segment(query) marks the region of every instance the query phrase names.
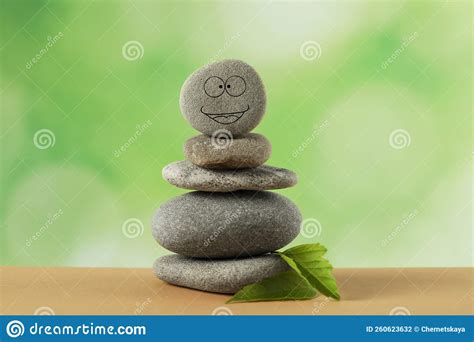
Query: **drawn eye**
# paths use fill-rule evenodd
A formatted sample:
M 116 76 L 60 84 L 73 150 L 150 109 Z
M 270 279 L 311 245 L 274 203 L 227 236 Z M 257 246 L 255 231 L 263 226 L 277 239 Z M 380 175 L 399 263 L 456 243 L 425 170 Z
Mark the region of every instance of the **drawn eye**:
M 241 96 L 246 90 L 246 83 L 244 79 L 242 77 L 238 76 L 231 76 L 226 80 L 225 87 L 226 92 L 231 96 L 236 97 Z
M 220 78 L 216 76 L 212 76 L 205 81 L 204 86 L 204 90 L 207 95 L 211 97 L 218 97 L 223 94 L 225 85 L 224 81 Z

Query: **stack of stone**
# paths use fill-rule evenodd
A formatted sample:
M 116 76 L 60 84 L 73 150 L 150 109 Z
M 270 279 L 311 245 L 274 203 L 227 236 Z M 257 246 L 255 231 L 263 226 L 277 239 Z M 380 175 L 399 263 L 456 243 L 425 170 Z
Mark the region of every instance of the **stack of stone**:
M 300 233 L 301 215 L 298 209 L 288 198 L 267 190 L 287 188 L 296 184 L 297 176 L 289 170 L 263 165 L 271 155 L 271 144 L 264 136 L 249 132 L 258 125 L 265 111 L 266 99 L 264 87 L 259 76 L 251 66 L 239 60 L 225 60 L 205 66 L 193 73 L 186 81 L 181 90 L 180 107 L 185 118 L 192 126 L 203 134 L 189 139 L 184 146 L 184 152 L 187 160 L 173 163 L 163 168 L 163 177 L 170 183 L 180 188 L 196 190 L 170 200 L 157 209 L 152 226 L 153 236 L 160 245 L 177 254 L 159 257 L 154 264 L 154 271 L 157 277 L 171 284 L 212 292 L 235 293 L 244 286 L 288 270 L 288 266 L 273 252 L 291 242 Z

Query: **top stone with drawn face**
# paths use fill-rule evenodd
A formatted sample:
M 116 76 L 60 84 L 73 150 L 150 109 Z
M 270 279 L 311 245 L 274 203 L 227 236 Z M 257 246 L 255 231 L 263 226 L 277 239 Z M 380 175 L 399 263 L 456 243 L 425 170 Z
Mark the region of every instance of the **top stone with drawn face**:
M 197 130 L 211 137 L 218 130 L 229 130 L 235 137 L 249 132 L 258 125 L 265 111 L 266 105 L 266 96 L 263 84 L 258 74 L 250 65 L 238 60 L 223 60 L 205 66 L 191 74 L 182 86 L 180 97 L 180 104 L 181 112 L 189 123 Z

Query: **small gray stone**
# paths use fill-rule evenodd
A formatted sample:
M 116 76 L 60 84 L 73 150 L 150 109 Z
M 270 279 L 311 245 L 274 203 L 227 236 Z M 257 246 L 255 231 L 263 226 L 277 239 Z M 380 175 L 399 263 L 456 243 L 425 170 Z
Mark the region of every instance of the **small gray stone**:
M 263 84 L 258 74 L 250 65 L 238 60 L 222 60 L 202 67 L 189 76 L 183 85 L 180 96 L 180 104 L 181 112 L 189 123 L 197 130 L 209 136 L 219 130 L 225 129 L 235 136 L 247 133 L 257 126 L 264 114 L 266 106 L 266 97 Z
M 155 213 L 152 224 L 152 234 L 159 244 L 173 252 L 190 257 L 211 258 L 226 258 L 254 256 L 274 251 L 288 244 L 299 234 L 302 217 L 296 205 L 284 196 L 269 191 L 237 191 L 239 192 L 226 193 L 190 192 L 174 198 L 162 205 Z
M 187 140 L 184 146 L 184 153 L 187 159 L 194 164 L 204 168 L 217 169 L 232 169 L 254 167 L 260 166 L 266 162 L 271 154 L 271 143 L 262 135 L 254 133 L 248 133 L 238 138 L 234 138 L 229 140 L 220 141 L 214 138 L 203 135 L 196 136 Z
M 250 168 L 234 170 L 216 170 L 206 169 L 195 165 L 188 161 L 178 161 L 165 166 L 162 172 L 163 178 L 171 184 L 185 189 L 214 192 L 228 192 L 240 190 L 269 190 L 286 188 L 294 186 L 297 182 L 297 177 L 295 173 L 286 169 L 264 165 L 254 168 Z
M 193 259 L 177 255 L 169 255 L 158 258 L 155 262 L 153 268 L 155 275 L 160 279 L 166 282 L 176 285 L 211 292 L 231 294 L 235 293 L 246 285 L 258 282 L 264 279 L 289 270 L 289 266 L 278 256 L 273 254 L 258 257 L 232 260 L 228 259 L 218 260 Z

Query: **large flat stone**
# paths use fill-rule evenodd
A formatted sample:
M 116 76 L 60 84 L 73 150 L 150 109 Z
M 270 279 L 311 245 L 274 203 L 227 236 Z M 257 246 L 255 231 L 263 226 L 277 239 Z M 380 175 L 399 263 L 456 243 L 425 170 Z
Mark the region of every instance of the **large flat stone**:
M 234 170 L 216 170 L 206 169 L 195 165 L 189 161 L 178 161 L 165 166 L 162 172 L 163 178 L 171 184 L 185 189 L 214 192 L 228 192 L 240 190 L 269 190 L 286 188 L 294 186 L 297 182 L 297 177 L 295 173 L 286 169 L 263 165 L 255 168 L 251 168 Z
M 155 213 L 152 224 L 153 235 L 159 244 L 173 252 L 190 257 L 219 258 L 225 258 L 241 256 L 252 256 L 274 251 L 287 245 L 298 235 L 302 218 L 298 208 L 288 198 L 272 192 L 264 191 L 257 192 L 251 191 L 241 191 L 232 193 L 191 192 L 177 197 L 163 204 Z
M 158 258 L 155 262 L 153 268 L 155 275 L 160 279 L 169 283 L 176 285 L 210 292 L 225 293 L 232 294 L 236 292 L 246 285 L 261 281 L 265 278 L 270 277 L 282 272 L 289 270 L 289 267 L 278 255 L 272 254 L 252 258 L 238 259 L 209 260 L 205 259 L 194 259 L 178 255 L 169 255 Z

